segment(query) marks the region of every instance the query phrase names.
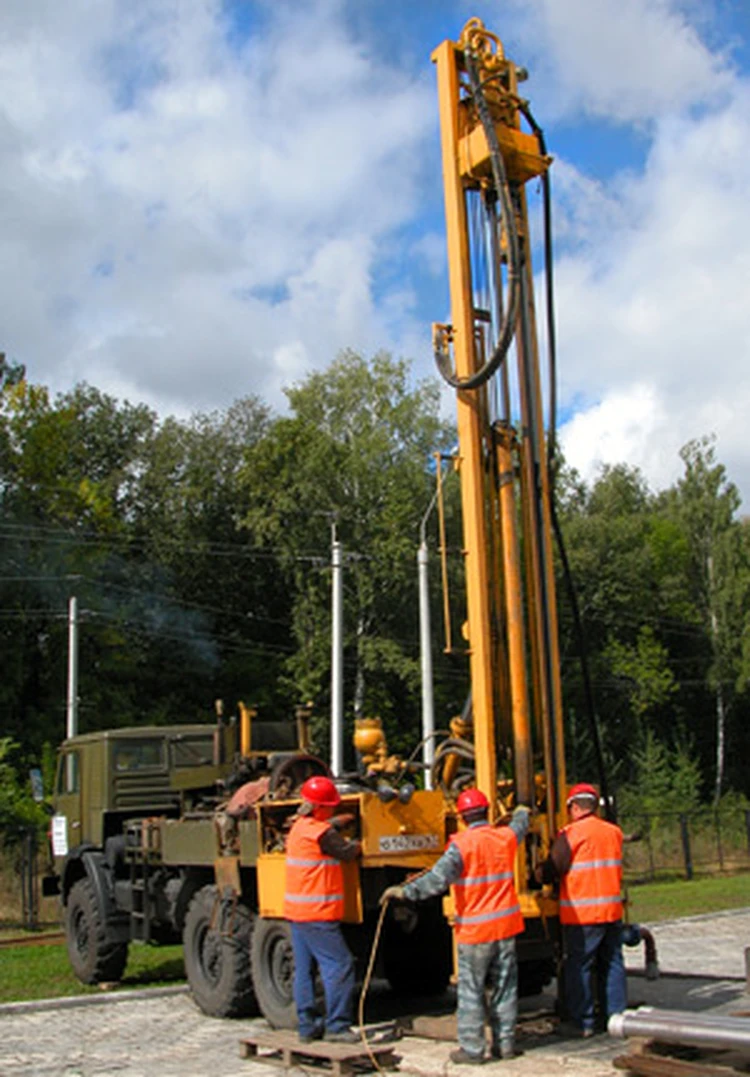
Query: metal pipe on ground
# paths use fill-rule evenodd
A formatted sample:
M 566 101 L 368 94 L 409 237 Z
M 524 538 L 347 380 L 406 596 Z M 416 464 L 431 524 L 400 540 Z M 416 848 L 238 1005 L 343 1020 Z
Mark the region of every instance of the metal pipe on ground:
M 746 1017 L 736 1013 L 734 1015 L 658 1008 L 644 1005 L 639 1007 L 635 1012 L 644 1015 L 652 1013 L 666 1019 L 685 1020 L 699 1025 L 735 1027 L 745 1025 L 750 1031 L 750 1020 Z
M 736 1049 L 750 1054 L 750 1023 L 749 1019 L 720 1016 L 701 1015 L 690 1012 L 664 1011 L 648 1008 L 639 1008 L 611 1016 L 608 1023 L 608 1031 L 611 1036 L 619 1038 L 636 1037 L 648 1037 L 661 1042 L 680 1045 L 721 1049 Z

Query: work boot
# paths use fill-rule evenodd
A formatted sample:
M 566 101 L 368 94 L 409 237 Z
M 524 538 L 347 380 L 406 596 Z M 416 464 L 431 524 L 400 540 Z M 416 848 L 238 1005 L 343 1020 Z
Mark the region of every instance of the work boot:
M 491 1058 L 498 1059 L 508 1060 L 524 1054 L 523 1050 L 515 1046 L 515 1044 L 510 1042 L 505 1042 L 498 1045 L 493 1044 L 491 1048 Z
M 321 1040 L 323 1036 L 323 1024 L 316 1024 L 311 1032 L 299 1033 L 298 1035 L 299 1043 L 308 1044 L 318 1040 Z
M 479 1065 L 484 1064 L 485 1059 L 483 1054 L 471 1054 L 460 1047 L 450 1052 L 450 1061 L 456 1064 Z
M 361 1039 L 360 1035 L 352 1029 L 344 1029 L 337 1031 L 326 1031 L 323 1039 L 327 1042 L 349 1044 L 359 1043 Z
M 594 1028 L 582 1027 L 571 1022 L 562 1021 L 554 1029 L 555 1034 L 567 1038 L 587 1039 L 592 1037 L 596 1034 Z

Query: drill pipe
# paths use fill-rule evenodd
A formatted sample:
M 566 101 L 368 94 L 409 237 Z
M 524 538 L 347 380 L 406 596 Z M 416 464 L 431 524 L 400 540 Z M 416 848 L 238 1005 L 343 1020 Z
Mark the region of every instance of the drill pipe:
M 661 1042 L 681 1045 L 722 1049 L 734 1048 L 750 1054 L 750 1023 L 747 1019 L 719 1016 L 699 1015 L 691 1012 L 663 1011 L 646 1007 L 635 1010 L 628 1010 L 611 1016 L 608 1023 L 609 1034 L 614 1037 L 645 1036 Z

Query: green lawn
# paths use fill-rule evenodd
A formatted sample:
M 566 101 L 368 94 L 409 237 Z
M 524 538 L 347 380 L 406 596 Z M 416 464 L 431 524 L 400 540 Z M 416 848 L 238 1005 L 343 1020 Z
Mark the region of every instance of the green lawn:
M 628 886 L 628 896 L 630 901 L 628 920 L 644 923 L 709 913 L 735 908 L 750 907 L 750 874 L 735 875 L 714 875 L 688 881 L 677 879 L 669 881 Z
M 100 992 L 101 988 L 84 986 L 76 978 L 70 968 L 65 945 L 59 943 L 39 946 L 8 947 L 0 950 L 0 1003 L 14 1001 L 61 997 Z M 150 986 L 164 986 L 185 981 L 181 945 L 155 947 L 132 944 L 123 982 L 115 989 L 119 991 Z
M 629 921 L 644 923 L 750 906 L 750 874 L 730 876 L 712 876 L 687 882 L 681 880 L 629 886 Z M 83 987 L 70 971 L 65 944 L 10 947 L 0 950 L 0 1003 L 5 1002 L 100 992 L 99 987 Z M 181 946 L 154 947 L 132 944 L 123 983 L 114 990 L 124 990 L 149 986 L 161 986 L 184 982 L 184 970 Z

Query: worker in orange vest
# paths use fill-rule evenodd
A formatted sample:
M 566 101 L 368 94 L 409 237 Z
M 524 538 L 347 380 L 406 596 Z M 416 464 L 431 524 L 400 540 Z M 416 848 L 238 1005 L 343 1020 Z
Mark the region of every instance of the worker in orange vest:
M 621 898 L 623 834 L 619 827 L 596 816 L 598 795 L 592 784 L 580 783 L 570 789 L 567 804 L 570 823 L 560 831 L 553 844 L 549 856 L 539 869 L 539 880 L 544 883 L 560 882 L 560 918 L 563 934 L 565 1007 L 570 1020 L 561 1024 L 558 1029 L 562 1034 L 587 1038 L 595 1034 L 595 1003 L 593 982 L 596 971 L 601 1017 L 605 1020 L 627 1008 L 626 974 L 622 952 L 622 902 Z
M 286 841 L 286 878 L 284 914 L 291 924 L 294 959 L 294 996 L 298 1019 L 298 1034 L 301 1042 L 308 1043 L 321 1038 L 331 1042 L 348 1043 L 358 1042 L 359 1038 L 352 1028 L 355 981 L 354 960 L 343 936 L 340 924 L 344 910 L 344 886 L 342 862 L 355 859 L 361 852 L 360 842 L 346 839 L 339 833 L 334 820 L 334 810 L 340 803 L 340 796 L 332 780 L 324 776 L 312 776 L 301 787 L 302 804 Z M 317 1016 L 315 996 L 315 966 L 319 969 L 325 995 L 326 1015 L 324 1024 Z
M 453 885 L 455 905 L 455 935 L 458 953 L 458 986 L 457 1027 L 459 1048 L 450 1053 L 451 1061 L 461 1064 L 482 1064 L 485 1060 L 485 988 L 490 987 L 488 1012 L 492 1038 L 491 1053 L 493 1058 L 512 1058 L 516 1054 L 515 1037 L 518 980 L 515 937 L 525 929 L 514 882 L 514 867 L 517 848 L 529 829 L 529 808 L 518 806 L 508 826 L 491 826 L 488 821 L 489 801 L 479 789 L 464 790 L 458 797 L 457 809 L 467 827 L 455 834 L 441 857 L 429 872 L 406 884 L 387 887 L 380 902 L 391 899 L 417 901 L 437 895 Z

